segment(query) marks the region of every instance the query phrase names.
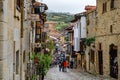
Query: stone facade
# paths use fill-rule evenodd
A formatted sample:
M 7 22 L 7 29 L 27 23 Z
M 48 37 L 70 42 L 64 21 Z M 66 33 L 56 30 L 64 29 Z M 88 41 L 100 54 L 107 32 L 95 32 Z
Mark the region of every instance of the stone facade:
M 86 58 L 86 70 L 91 73 L 94 74 L 96 73 L 96 57 L 97 59 L 96 55 L 95 50 L 93 47 L 94 43 L 91 44 L 86 46 L 85 56 Z M 92 11 L 87 11 L 86 20 L 87 27 L 86 25 L 87 32 L 86 30 L 87 36 L 87 41 L 90 37 L 91 38 L 95 37 L 95 29 L 97 25 L 96 22 L 96 10 L 90 10 Z
M 57 23 L 58 22 L 49 21 L 45 23 L 47 28 L 49 31 L 49 35 L 56 37 L 58 37 L 59 33 L 57 31 L 55 27 L 56 27 Z
M 30 52 L 29 47 L 29 41 L 30 25 L 27 25 L 28 22 L 25 22 L 26 25 L 22 25 L 25 26 L 24 32 L 23 31 L 23 29 L 21 29 L 21 26 L 22 22 L 21 24 L 22 17 L 21 19 L 21 14 L 20 10 L 16 8 L 16 4 L 17 5 L 14 1 L 15 0 L 1 0 L 0 3 L 0 26 L 1 24 L 0 29 L 1 27 L 0 32 L 0 80 L 25 80 L 25 73 L 26 67 L 27 59 L 24 63 L 23 61 L 24 57 L 26 60 L 29 52 Z M 24 34 L 24 37 L 21 37 L 21 31 L 24 33 Z M 22 56 L 25 54 L 25 57 Z M 20 9 L 20 6 L 19 7 Z
M 120 9 L 119 11 L 120 6 L 118 5 L 120 2 L 119 0 L 97 0 L 97 10 L 95 11 L 89 11 L 89 13 L 87 15 L 87 38 L 94 37 L 95 37 L 95 43 L 93 43 L 86 47 L 86 65 L 87 71 L 88 71 L 94 74 L 98 74 L 111 77 L 120 79 L 120 74 L 119 67 L 120 61 L 119 63 L 120 56 L 119 58 L 120 46 L 120 33 L 119 29 L 120 30 L 119 26 L 120 22 Z M 97 11 L 97 15 L 96 13 Z M 92 56 L 91 54 L 92 52 Z
M 22 69 L 21 67 L 22 71 L 22 76 L 21 74 L 22 80 L 24 80 L 28 79 L 28 77 L 30 78 L 31 76 L 30 77 L 31 73 L 30 71 L 32 70 L 29 70 L 28 66 L 30 62 L 31 62 L 30 57 L 33 51 L 32 47 L 33 47 L 32 43 L 33 45 L 35 41 L 33 40 L 34 36 L 33 37 L 34 33 L 34 28 L 35 26 L 30 24 L 33 22 L 29 20 L 27 20 L 27 18 L 29 14 L 27 13 L 31 13 L 31 9 L 30 4 L 31 6 L 31 1 L 29 0 L 24 0 L 24 5 L 25 7 L 23 13 L 23 17 L 24 15 L 23 20 L 23 31 L 22 46 Z M 30 75 L 28 76 L 26 75 Z M 26 20 L 28 21 L 25 21 Z
M 14 8 L 13 4 L 14 6 L 13 0 L 12 1 L 4 0 L 5 1 L 0 1 L 0 3 L 2 6 L 0 10 L 1 10 L 0 13 L 0 26 L 1 24 L 0 29 L 1 27 L 0 34 L 0 71 L 1 69 L 0 74 L 0 80 L 13 80 L 13 60 L 14 48 L 13 50 L 14 42 L 14 30 L 15 26 L 18 30 L 19 32 L 19 29 L 18 29 L 20 26 L 20 21 L 16 20 L 17 26 L 13 25 L 15 24 L 14 21 L 15 20 L 14 17 Z M 18 49 L 19 51 L 20 47 L 18 45 L 16 49 Z M 8 4 L 9 2 L 9 6 Z M 18 41 L 19 43 L 19 40 Z
M 96 36 L 95 46 L 96 48 L 98 58 L 99 56 L 98 60 L 98 64 L 97 64 L 98 66 L 99 74 L 101 70 L 102 69 L 103 73 L 103 75 L 108 76 L 114 77 L 120 79 L 120 66 L 119 68 L 120 64 L 120 60 L 118 59 L 120 59 L 119 55 L 120 49 L 120 26 L 119 28 L 120 22 L 120 5 L 119 7 L 120 1 L 118 0 L 97 0 L 97 19 Z M 102 57 L 101 55 L 102 63 L 102 67 L 103 68 L 99 68 L 100 66 L 99 67 L 100 60 L 99 53 L 100 55 L 99 51 L 102 51 Z M 113 66 L 117 68 L 115 73 L 113 71 L 112 72 Z M 114 65 L 115 58 L 117 59 L 115 64 L 118 64 L 116 65 L 118 66 Z

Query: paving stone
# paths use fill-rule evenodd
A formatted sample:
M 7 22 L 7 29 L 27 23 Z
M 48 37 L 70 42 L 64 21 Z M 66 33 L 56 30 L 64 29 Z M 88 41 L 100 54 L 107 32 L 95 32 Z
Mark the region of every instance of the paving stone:
M 114 80 L 116 79 L 107 78 L 99 76 L 97 76 L 84 72 L 79 72 L 74 69 L 67 69 L 67 72 L 65 72 L 59 71 L 59 68 L 57 67 L 52 67 L 54 68 L 50 68 L 50 69 L 45 77 L 45 79 L 43 80 Z

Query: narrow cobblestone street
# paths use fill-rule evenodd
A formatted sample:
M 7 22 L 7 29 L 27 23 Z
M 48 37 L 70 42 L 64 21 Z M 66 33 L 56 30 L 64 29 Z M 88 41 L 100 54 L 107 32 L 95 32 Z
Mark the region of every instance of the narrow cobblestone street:
M 67 69 L 67 72 L 65 72 L 59 71 L 58 67 L 54 67 L 50 69 L 47 74 L 44 80 L 116 80 L 114 79 L 108 78 L 104 78 L 99 76 L 95 76 L 88 73 L 84 72 L 81 73 L 77 71 L 74 69 Z

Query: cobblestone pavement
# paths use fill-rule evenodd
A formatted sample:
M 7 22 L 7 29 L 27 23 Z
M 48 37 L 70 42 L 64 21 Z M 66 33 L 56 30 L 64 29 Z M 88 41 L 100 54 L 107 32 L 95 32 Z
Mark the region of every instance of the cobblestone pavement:
M 88 73 L 84 72 L 81 73 L 75 70 L 71 69 L 67 69 L 67 72 L 65 72 L 59 71 L 58 67 L 54 67 L 50 69 L 45 77 L 45 79 L 43 80 L 116 80 L 114 79 L 109 78 L 105 77 L 107 78 L 103 77 L 105 78 L 99 76 L 95 76 Z

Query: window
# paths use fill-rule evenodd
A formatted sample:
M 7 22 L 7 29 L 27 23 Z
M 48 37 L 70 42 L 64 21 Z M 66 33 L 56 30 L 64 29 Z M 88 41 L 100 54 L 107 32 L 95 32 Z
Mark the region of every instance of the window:
M 36 38 L 39 39 L 40 39 L 40 35 L 36 35 Z
M 42 41 L 44 42 L 47 38 L 47 33 L 46 32 L 42 32 Z
M 40 34 L 40 29 L 36 29 L 36 34 Z
M 114 3 L 115 5 L 115 0 L 111 0 L 111 4 L 110 7 L 112 11 L 115 7 Z
M 41 28 L 41 22 L 39 21 L 36 22 L 36 27 L 39 28 Z
M 16 74 L 20 73 L 19 72 L 19 51 L 20 50 L 16 51 Z
M 41 37 L 41 22 L 40 21 L 36 21 L 36 42 L 39 41 L 40 41 Z
M 107 10 L 107 3 L 105 3 L 107 2 L 103 3 L 103 12 L 104 14 Z
M 95 51 L 91 50 L 90 55 L 90 60 L 93 64 L 94 62 L 94 52 Z
M 20 0 L 16 0 L 16 7 L 19 12 L 20 10 Z
M 111 24 L 110 29 L 111 34 L 113 31 L 113 26 Z
M 38 8 L 34 8 L 34 14 L 40 14 L 40 11 L 39 6 Z
M 23 55 L 23 63 L 25 63 L 26 59 L 26 55 L 24 50 Z
M 35 37 L 35 41 L 36 43 L 42 41 L 40 40 L 41 38 L 41 34 L 36 34 Z

